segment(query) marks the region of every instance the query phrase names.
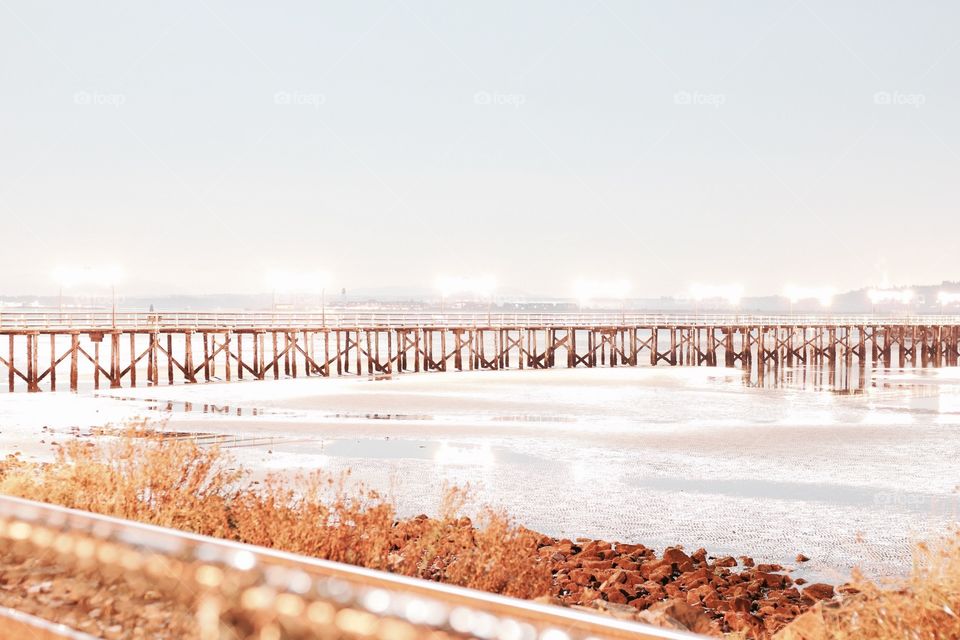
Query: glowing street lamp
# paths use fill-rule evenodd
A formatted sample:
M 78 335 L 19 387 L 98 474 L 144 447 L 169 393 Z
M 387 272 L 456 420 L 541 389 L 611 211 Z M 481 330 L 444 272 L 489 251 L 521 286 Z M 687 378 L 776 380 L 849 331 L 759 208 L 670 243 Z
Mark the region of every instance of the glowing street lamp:
M 60 312 L 62 315 L 62 303 L 63 289 L 79 286 L 91 286 L 105 288 L 109 287 L 111 291 L 111 318 L 112 326 L 116 329 L 116 314 L 117 310 L 116 295 L 116 285 L 124 278 L 124 271 L 117 265 L 104 265 L 103 266 L 71 267 L 60 266 L 53 271 L 53 278 L 59 285 L 59 294 L 58 303 Z
M 491 317 L 493 296 L 497 285 L 496 279 L 489 275 L 471 277 L 449 276 L 437 276 L 434 287 L 440 292 L 441 300 L 441 314 L 444 313 L 445 298 L 455 295 L 469 295 L 488 299 L 488 323 Z
M 622 317 L 625 317 L 625 300 L 631 288 L 630 282 L 624 279 L 592 280 L 584 278 L 579 278 L 573 282 L 573 292 L 578 301 L 578 305 L 581 310 L 584 306 L 588 306 L 592 301 L 615 300 L 619 303 Z
M 867 292 L 867 295 L 874 307 L 875 314 L 877 305 L 884 303 L 896 303 L 905 305 L 909 304 L 914 299 L 915 295 L 914 291 L 907 289 L 872 289 Z
M 874 305 L 885 302 L 895 302 L 903 304 L 909 304 L 913 299 L 915 294 L 912 290 L 906 289 L 902 290 L 890 289 L 870 289 L 867 295 Z
M 744 293 L 744 287 L 740 284 L 713 285 L 698 283 L 690 286 L 689 291 L 689 298 L 693 299 L 695 303 L 695 316 L 699 314 L 699 306 L 702 301 L 707 300 L 717 300 L 725 302 L 736 309 L 739 305 Z
M 792 313 L 793 305 L 800 301 L 811 299 L 817 300 L 824 307 L 830 307 L 836 294 L 836 288 L 827 286 L 821 287 L 804 287 L 789 285 L 784 290 L 784 297 L 788 298 L 791 307 L 790 312 Z
M 272 287 L 273 295 L 273 300 L 272 304 L 274 312 L 276 311 L 278 293 L 285 293 L 292 294 L 297 293 L 314 294 L 319 293 L 321 298 L 321 307 L 322 323 L 325 327 L 325 291 L 331 280 L 330 274 L 324 271 L 293 271 L 281 269 L 270 269 L 266 275 L 266 281 Z
M 743 285 L 739 284 L 717 285 L 695 284 L 690 287 L 690 297 L 698 302 L 711 299 L 718 300 L 722 300 L 733 306 L 738 305 L 743 297 L 744 289 Z
M 941 313 L 943 313 L 943 307 L 953 305 L 960 303 L 960 292 L 939 291 L 937 297 L 937 299 L 940 306 Z
M 629 292 L 631 287 L 630 283 L 624 279 L 598 280 L 591 280 L 580 278 L 573 283 L 573 291 L 581 306 L 588 304 L 594 300 L 618 300 L 622 302 Z

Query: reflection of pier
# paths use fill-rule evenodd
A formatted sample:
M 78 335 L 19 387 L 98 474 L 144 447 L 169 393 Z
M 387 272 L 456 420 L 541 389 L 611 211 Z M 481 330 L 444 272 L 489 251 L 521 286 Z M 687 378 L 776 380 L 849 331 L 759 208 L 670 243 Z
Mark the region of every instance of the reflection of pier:
M 500 315 L 496 314 L 284 314 L 107 314 L 5 314 L 0 317 L 0 335 L 8 347 L 0 358 L 0 371 L 6 368 L 8 390 L 77 389 L 82 370 L 94 388 L 203 382 L 307 376 L 386 375 L 426 371 L 656 365 L 740 367 L 764 377 L 766 370 L 816 365 L 831 371 L 852 366 L 911 367 L 956 366 L 960 361 L 960 318 L 937 316 L 906 318 L 769 316 L 696 316 L 609 314 Z M 65 385 L 58 375 L 69 375 Z

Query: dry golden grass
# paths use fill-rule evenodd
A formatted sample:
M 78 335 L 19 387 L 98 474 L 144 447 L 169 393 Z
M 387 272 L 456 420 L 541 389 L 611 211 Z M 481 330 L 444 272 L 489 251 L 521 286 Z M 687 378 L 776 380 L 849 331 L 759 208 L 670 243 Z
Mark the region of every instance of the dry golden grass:
M 878 640 L 936 640 L 960 638 L 960 532 L 954 530 L 942 542 L 935 545 L 917 544 L 914 569 L 910 577 L 900 583 L 881 586 L 855 575 L 851 586 L 853 591 L 836 606 L 819 606 L 796 620 L 784 631 L 784 636 L 793 640 L 849 640 L 863 638 Z
M 477 524 L 459 515 L 467 499 L 464 490 L 448 489 L 439 517 L 399 520 L 392 504 L 376 493 L 319 472 L 287 480 L 273 475 L 260 484 L 245 482 L 245 472 L 232 470 L 230 458 L 217 448 L 202 448 L 190 439 L 166 438 L 139 425 L 97 444 L 75 440 L 59 448 L 55 462 L 39 466 L 12 456 L 0 463 L 0 493 L 198 533 L 522 598 L 535 598 L 550 592 L 551 568 L 536 555 L 538 535 L 515 525 L 504 514 L 486 509 Z

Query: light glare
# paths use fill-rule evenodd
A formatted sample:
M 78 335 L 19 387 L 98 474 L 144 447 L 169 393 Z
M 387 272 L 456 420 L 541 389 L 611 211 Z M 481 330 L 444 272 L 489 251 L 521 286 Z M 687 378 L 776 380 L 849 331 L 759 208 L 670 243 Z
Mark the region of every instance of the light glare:
M 743 285 L 739 284 L 719 285 L 694 284 L 690 288 L 690 297 L 696 301 L 715 299 L 725 300 L 732 305 L 738 304 L 743 297 L 744 289 Z
M 948 305 L 960 303 L 960 292 L 954 292 L 940 291 L 937 297 L 938 303 L 942 305 Z
M 573 288 L 575 297 L 583 304 L 585 304 L 592 300 L 622 300 L 626 297 L 630 290 L 630 284 L 626 279 L 603 280 L 589 280 L 582 278 L 578 278 L 574 283 Z
M 440 276 L 436 279 L 436 287 L 440 292 L 442 296 L 447 297 L 458 294 L 468 294 L 483 297 L 490 297 L 496 289 L 496 280 L 493 276 L 487 275 L 474 277 Z
M 60 266 L 53 270 L 53 278 L 61 287 L 68 288 L 86 285 L 86 286 L 109 287 L 118 284 L 123 278 L 123 270 L 117 265 L 103 265 L 101 266 L 79 267 L 72 267 Z
M 830 306 L 836 293 L 835 287 L 804 287 L 789 285 L 784 289 L 784 296 L 788 298 L 791 303 L 796 303 L 802 300 L 815 299 L 823 306 Z
M 330 275 L 326 272 L 321 271 L 309 272 L 297 272 L 280 269 L 272 269 L 267 272 L 266 281 L 274 291 L 282 293 L 317 293 L 327 288 L 330 282 Z
M 912 290 L 906 289 L 902 290 L 886 289 L 872 289 L 868 291 L 868 297 L 873 304 L 877 304 L 885 302 L 895 302 L 903 304 L 909 304 L 913 299 L 915 294 Z

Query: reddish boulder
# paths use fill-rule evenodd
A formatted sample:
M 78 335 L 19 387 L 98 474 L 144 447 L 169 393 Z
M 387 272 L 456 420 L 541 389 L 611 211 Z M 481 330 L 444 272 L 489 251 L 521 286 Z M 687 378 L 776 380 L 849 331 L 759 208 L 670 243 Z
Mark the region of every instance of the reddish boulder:
M 689 605 L 680 600 L 672 599 L 654 605 L 637 615 L 638 619 L 649 624 L 679 630 L 688 630 L 695 633 L 710 634 L 715 634 L 715 627 L 710 616 L 700 607 Z
M 682 572 L 693 570 L 693 562 L 689 556 L 680 549 L 674 547 L 665 550 L 662 557 L 665 563 L 675 564 L 678 570 Z
M 806 587 L 803 591 L 804 598 L 813 601 L 825 600 L 832 599 L 835 595 L 833 586 L 825 583 L 815 583 Z
M 734 612 L 749 613 L 752 607 L 751 601 L 749 599 L 741 597 L 737 597 L 732 599 L 731 604 L 731 610 Z
M 734 567 L 737 565 L 737 561 L 731 556 L 723 556 L 715 560 L 713 564 L 716 567 Z
M 743 633 L 744 634 L 757 636 L 764 633 L 764 629 L 762 620 L 752 614 L 743 612 L 729 612 L 724 614 L 724 622 L 726 626 L 730 631 Z

